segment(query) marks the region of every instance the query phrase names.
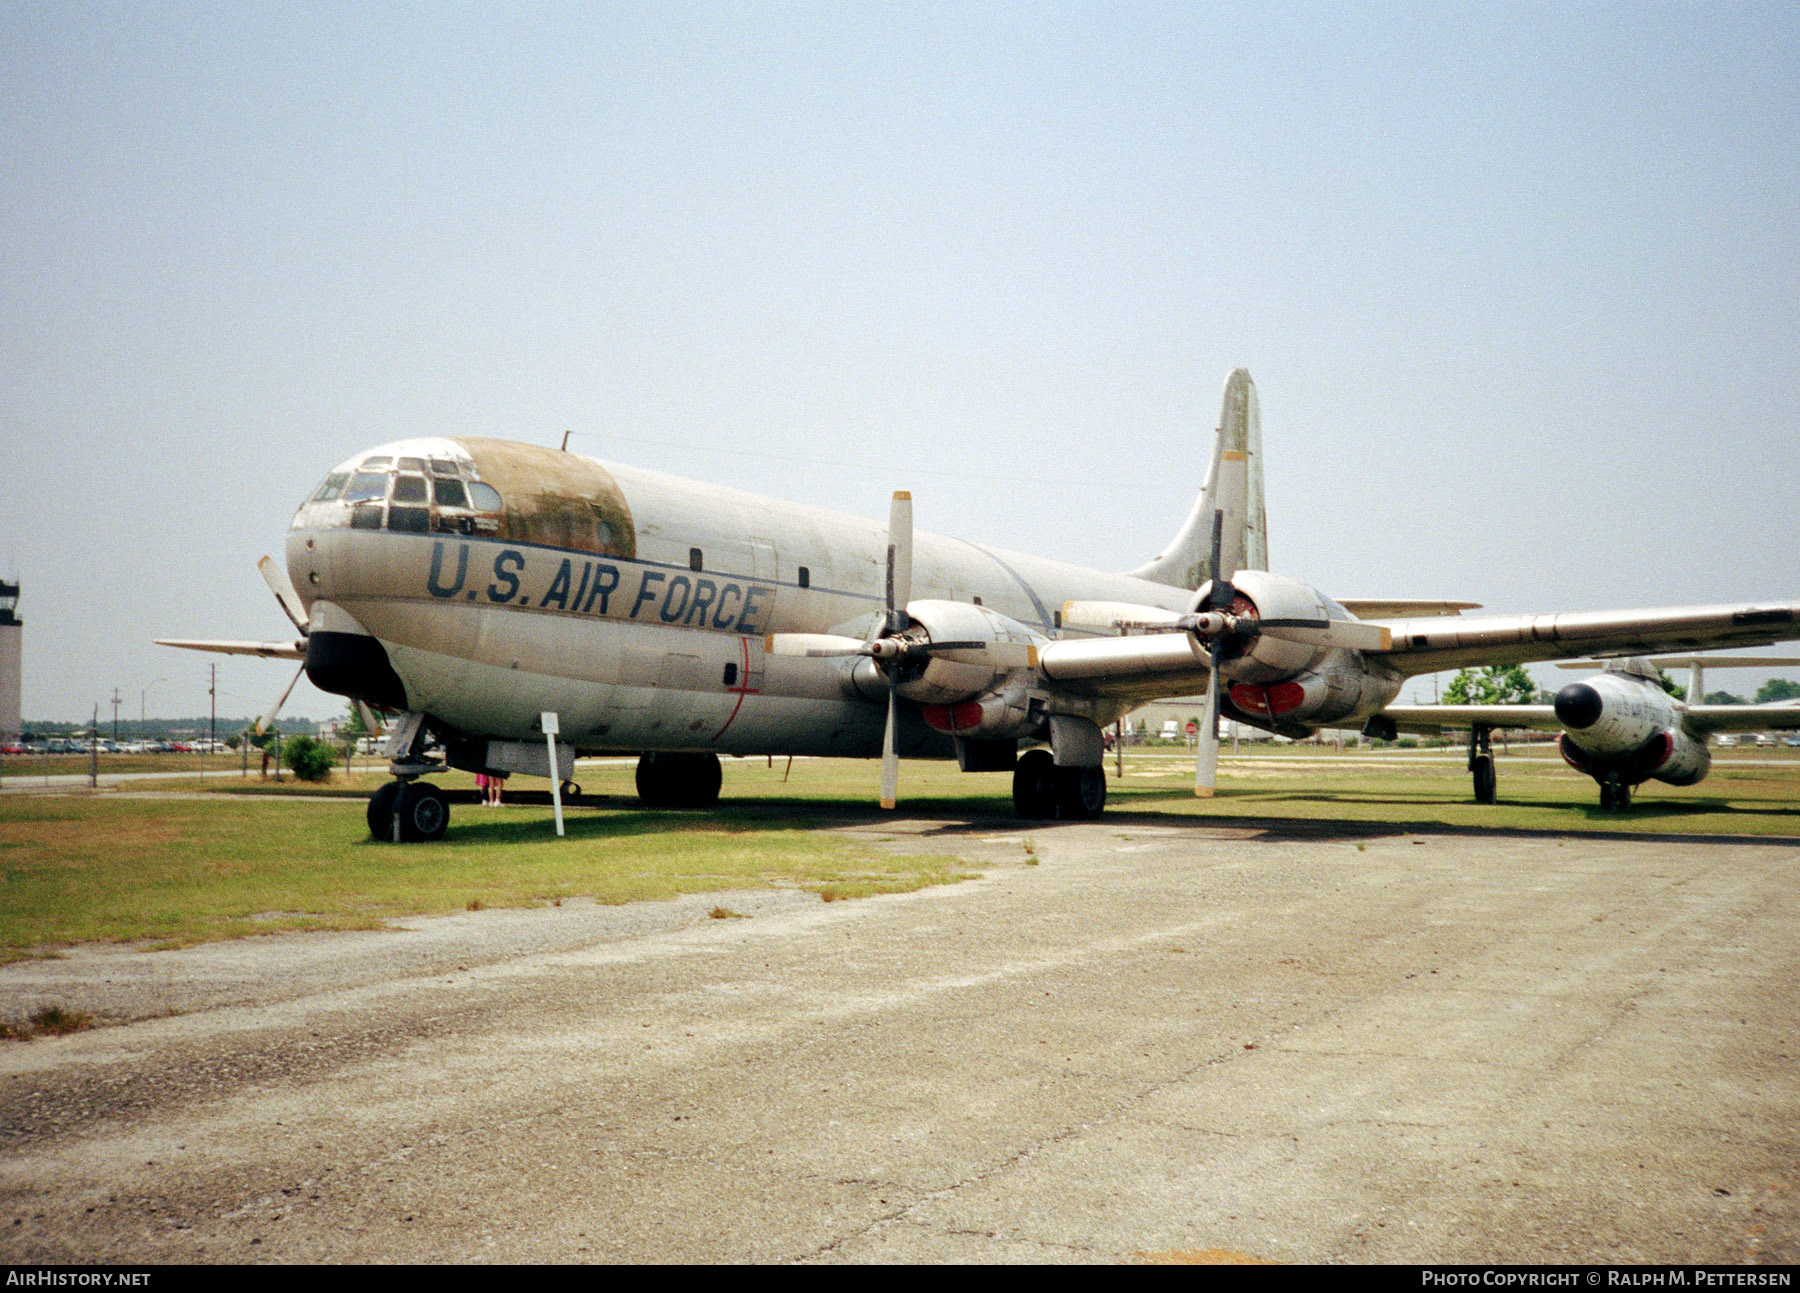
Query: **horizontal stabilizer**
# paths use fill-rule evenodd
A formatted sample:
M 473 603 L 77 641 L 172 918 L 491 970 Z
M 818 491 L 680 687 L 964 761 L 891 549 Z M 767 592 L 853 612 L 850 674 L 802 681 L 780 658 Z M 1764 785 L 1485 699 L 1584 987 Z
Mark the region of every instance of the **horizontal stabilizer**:
M 215 653 L 295 660 L 305 660 L 306 646 L 305 641 L 283 642 L 267 642 L 224 640 L 179 640 L 157 639 L 154 644 Z
M 1467 728 L 1478 723 L 1491 728 L 1563 731 L 1563 725 L 1556 717 L 1553 706 L 1528 704 L 1410 705 L 1389 705 L 1380 716 L 1392 719 L 1397 729 L 1423 733 L 1434 733 L 1444 728 Z

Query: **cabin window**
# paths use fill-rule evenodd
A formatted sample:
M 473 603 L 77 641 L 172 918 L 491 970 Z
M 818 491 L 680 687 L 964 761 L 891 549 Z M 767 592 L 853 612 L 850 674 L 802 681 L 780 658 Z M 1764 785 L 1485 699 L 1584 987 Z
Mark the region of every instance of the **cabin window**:
M 351 478 L 343 494 L 343 500 L 347 503 L 354 503 L 385 499 L 388 477 L 384 472 L 359 472 Z
M 1062 627 L 1062 612 L 1059 610 L 1054 613 L 1054 626 L 1059 629 Z
M 703 570 L 703 554 L 700 548 L 695 547 L 690 549 L 689 558 L 689 566 L 691 570 L 697 572 Z
M 481 482 L 470 482 L 468 489 L 472 504 L 479 510 L 489 512 L 497 512 L 503 509 L 501 495 L 491 486 Z
M 727 687 L 735 685 L 738 675 L 738 665 L 734 663 L 726 663 L 723 670 L 723 684 Z
M 427 503 L 429 497 L 425 478 L 421 475 L 401 475 L 396 477 L 391 501 L 398 503 L 421 504 Z
M 809 568 L 805 566 L 798 567 L 797 579 L 798 587 L 803 588 L 810 588 L 810 575 Z
M 972 598 L 973 605 L 978 606 L 982 606 L 983 602 L 981 597 L 978 595 Z
M 437 504 L 442 507 L 455 507 L 460 508 L 468 506 L 468 496 L 461 481 L 453 479 L 438 479 L 432 482 Z
M 604 518 L 596 521 L 596 533 L 597 541 L 601 549 L 605 550 L 613 543 L 614 534 L 611 526 Z
M 428 533 L 430 514 L 427 508 L 394 505 L 389 508 L 387 527 L 391 532 Z

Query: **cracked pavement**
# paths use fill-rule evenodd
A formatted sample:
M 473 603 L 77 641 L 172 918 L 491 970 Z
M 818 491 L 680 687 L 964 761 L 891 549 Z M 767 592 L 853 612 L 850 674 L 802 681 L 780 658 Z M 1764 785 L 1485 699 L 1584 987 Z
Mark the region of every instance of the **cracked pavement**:
M 284 935 L 174 952 L 96 949 L 0 969 L 0 1015 L 55 1001 L 117 1021 L 83 1035 L 0 1046 L 0 1261 L 1126 1261 L 1192 1255 L 1302 1261 L 1792 1262 L 1800 1258 L 1797 848 L 1791 843 L 1288 829 L 1130 816 L 1025 831 L 996 821 L 890 820 L 842 832 L 853 841 L 903 837 L 969 858 L 984 878 L 907 895 L 827 904 L 794 892 L 727 897 L 747 919 L 708 920 L 712 901 L 469 913 L 375 934 Z

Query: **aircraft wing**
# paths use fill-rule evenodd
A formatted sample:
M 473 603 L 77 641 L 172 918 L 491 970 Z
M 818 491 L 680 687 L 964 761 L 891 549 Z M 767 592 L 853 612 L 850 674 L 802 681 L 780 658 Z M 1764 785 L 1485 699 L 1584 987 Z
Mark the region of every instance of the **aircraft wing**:
M 1578 656 L 1647 654 L 1769 644 L 1800 637 L 1800 602 L 1761 603 L 1515 616 L 1437 617 L 1383 621 L 1393 635 L 1387 650 L 1366 654 L 1405 676 L 1476 666 L 1506 665 Z
M 1467 728 L 1477 723 L 1495 728 L 1563 731 L 1563 725 L 1557 720 L 1552 705 L 1519 704 L 1414 705 L 1396 704 L 1383 709 L 1380 716 L 1392 719 L 1399 730 L 1433 734 L 1445 728 Z
M 1356 618 L 1385 620 L 1402 617 L 1458 616 L 1465 610 L 1480 609 L 1481 603 L 1460 601 L 1405 599 L 1337 598 L 1338 603 Z
M 1800 701 L 1762 704 L 1691 705 L 1686 708 L 1685 724 L 1692 733 L 1701 734 L 1722 731 L 1756 731 L 1800 729 Z
M 304 641 L 282 642 L 268 642 L 225 640 L 172 640 L 158 639 L 155 644 L 216 653 L 296 660 L 305 660 L 306 648 Z

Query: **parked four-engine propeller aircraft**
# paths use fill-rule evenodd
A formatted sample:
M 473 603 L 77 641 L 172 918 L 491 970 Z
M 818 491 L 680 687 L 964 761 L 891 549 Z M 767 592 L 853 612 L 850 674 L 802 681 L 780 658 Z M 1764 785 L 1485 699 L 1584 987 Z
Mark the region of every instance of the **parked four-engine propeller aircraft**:
M 1679 655 L 1561 663 L 1561 669 L 1602 668 L 1598 673 L 1559 689 L 1552 704 L 1390 705 L 1376 721 L 1387 725 L 1387 730 L 1438 731 L 1450 726 L 1470 731 L 1469 763 L 1476 802 L 1495 803 L 1497 791 L 1490 744 L 1491 731 L 1504 728 L 1559 732 L 1558 749 L 1567 763 L 1598 782 L 1602 809 L 1625 809 L 1635 786 L 1652 779 L 1680 786 L 1698 784 L 1710 770 L 1708 739 L 1712 733 L 1800 729 L 1800 702 L 1761 704 L 1709 704 L 1675 698 L 1661 686 L 1661 669 L 1685 665 L 1690 671 L 1686 697 L 1704 697 L 1704 671 L 1709 668 L 1800 666 L 1797 658 Z
M 1291 736 L 1372 719 L 1395 699 L 1406 677 L 1450 668 L 1592 654 L 1766 644 L 1799 636 L 1800 602 L 1552 615 L 1460 617 L 1472 602 L 1339 600 L 1268 570 L 1258 402 L 1248 374 L 1240 368 L 1227 379 L 1209 475 L 1187 520 L 1164 553 L 1129 573 L 1111 574 L 912 530 L 910 496 L 898 493 L 887 525 L 527 444 L 470 438 L 423 438 L 379 446 L 341 463 L 297 511 L 287 542 L 288 581 L 265 558 L 264 573 L 301 636 L 290 643 L 177 642 L 172 645 L 296 658 L 316 686 L 398 714 L 388 744 L 395 778 L 370 799 L 369 824 L 377 838 L 428 840 L 444 833 L 448 806 L 426 776 L 450 768 L 569 777 L 576 753 L 638 752 L 637 788 L 647 806 L 698 806 L 717 801 L 721 754 L 882 755 L 882 804 L 895 803 L 899 757 L 955 757 L 964 771 L 1011 771 L 1015 808 L 1028 818 L 1097 816 L 1105 803 L 1102 728 L 1147 699 L 1206 691 L 1210 721 L 1203 725 L 1195 793 L 1213 793 L 1219 713 Z M 558 716 L 554 766 L 540 718 Z

